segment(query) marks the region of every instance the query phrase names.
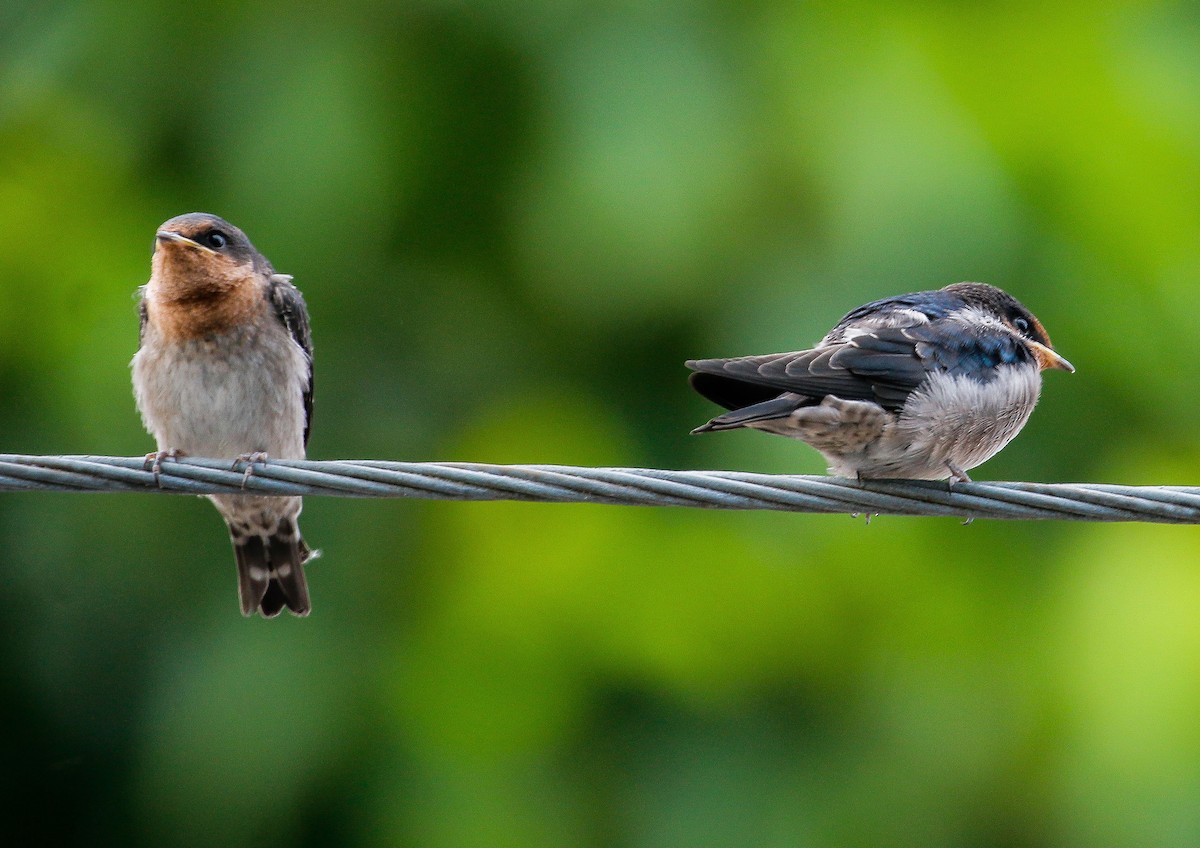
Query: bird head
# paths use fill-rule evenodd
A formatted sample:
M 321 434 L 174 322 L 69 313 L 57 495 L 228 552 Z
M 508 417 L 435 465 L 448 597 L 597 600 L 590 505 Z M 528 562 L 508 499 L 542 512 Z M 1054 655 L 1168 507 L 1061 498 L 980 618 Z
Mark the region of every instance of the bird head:
M 1040 369 L 1057 369 L 1072 373 L 1076 370 L 1071 363 L 1055 351 L 1043 325 L 1026 307 L 1002 289 L 982 283 L 967 282 L 947 286 L 942 291 L 953 293 L 970 305 L 998 321 L 1020 338 L 1032 353 Z
M 255 248 L 242 231 L 220 217 L 205 213 L 188 213 L 171 219 L 162 224 L 156 232 L 151 286 L 159 289 L 161 293 L 176 299 L 201 298 L 221 292 L 256 274 L 269 274 L 273 272 L 268 262 Z

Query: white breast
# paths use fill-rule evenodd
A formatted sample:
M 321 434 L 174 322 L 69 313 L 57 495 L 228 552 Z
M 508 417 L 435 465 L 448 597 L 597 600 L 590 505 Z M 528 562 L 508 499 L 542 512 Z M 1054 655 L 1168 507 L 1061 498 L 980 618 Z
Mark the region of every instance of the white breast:
M 251 324 L 214 337 L 167 343 L 149 326 L 142 347 L 132 361 L 135 394 L 146 428 L 156 439 L 159 450 L 179 449 L 191 455 L 227 458 L 262 450 L 277 458 L 303 458 L 304 405 L 302 397 L 307 387 L 308 364 L 304 353 L 282 326 L 270 321 L 261 326 Z
M 945 469 L 947 462 L 965 470 L 975 467 L 994 455 L 1016 436 L 1027 421 L 1037 402 L 1041 387 L 1041 375 L 1036 369 L 1025 367 L 1000 367 L 994 380 L 984 382 L 965 376 L 952 376 L 942 373 L 931 374 L 927 382 L 908 399 L 895 425 L 895 438 L 912 445 L 911 454 L 927 456 L 932 465 Z

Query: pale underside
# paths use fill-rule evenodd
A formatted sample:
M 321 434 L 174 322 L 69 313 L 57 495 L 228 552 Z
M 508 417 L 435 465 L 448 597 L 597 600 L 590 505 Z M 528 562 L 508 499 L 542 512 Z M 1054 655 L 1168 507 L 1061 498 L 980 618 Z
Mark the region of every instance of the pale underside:
M 827 397 L 819 404 L 801 407 L 786 418 L 751 423 L 746 426 L 805 441 L 824 455 L 832 475 L 871 478 L 944 479 L 979 465 L 1000 451 L 1021 430 L 1035 407 L 1041 388 L 1041 375 L 1032 368 L 1001 367 L 993 380 L 985 383 L 968 376 L 935 373 L 911 395 L 898 413 L 889 412 L 876 403 Z
M 282 325 L 272 321 L 242 326 L 223 334 L 194 339 L 165 341 L 153 326 L 147 327 L 142 346 L 132 362 L 137 403 L 147 430 L 155 437 L 159 451 L 180 451 L 193 456 L 231 459 L 260 451 L 274 458 L 304 458 L 305 411 L 303 397 L 309 377 L 307 356 Z M 237 532 L 239 524 L 260 524 L 260 516 L 268 516 L 272 525 L 284 517 L 294 518 L 300 511 L 301 498 L 269 498 L 219 495 L 210 497 Z

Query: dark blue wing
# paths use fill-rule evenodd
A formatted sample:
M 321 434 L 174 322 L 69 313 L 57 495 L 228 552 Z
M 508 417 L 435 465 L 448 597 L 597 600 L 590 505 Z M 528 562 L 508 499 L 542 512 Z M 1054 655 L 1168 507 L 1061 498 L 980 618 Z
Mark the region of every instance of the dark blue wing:
M 800 352 L 762 356 L 693 361 L 686 364 L 699 374 L 693 375 L 693 386 L 706 397 L 728 408 L 739 408 L 742 402 L 760 402 L 785 391 L 813 398 L 815 402 L 828 395 L 850 400 L 873 401 L 892 411 L 900 409 L 913 391 L 923 384 L 931 372 L 966 375 L 985 383 L 994 378 L 1000 365 L 1031 361 L 1032 354 L 1020 339 L 999 325 L 972 325 L 951 318 L 908 327 L 881 328 L 858 334 L 847 340 Z
M 963 309 L 968 304 L 961 296 L 943 290 L 917 292 L 880 299 L 855 308 L 840 319 L 827 336 L 831 340 L 839 340 L 844 332 L 848 329 L 863 325 L 887 323 L 898 313 L 919 313 L 932 322 L 946 318 L 956 311 Z M 918 320 L 898 322 L 902 325 L 918 323 Z
M 305 413 L 304 443 L 307 447 L 311 427 L 313 403 L 313 353 L 308 313 L 302 295 L 287 275 L 275 274 L 270 279 L 268 286 L 268 297 L 276 315 L 299 346 L 304 350 L 308 365 L 308 374 L 307 387 L 303 398 Z
M 148 320 L 148 311 L 143 289 L 139 289 L 140 296 L 138 305 L 139 317 L 139 350 L 143 343 Z

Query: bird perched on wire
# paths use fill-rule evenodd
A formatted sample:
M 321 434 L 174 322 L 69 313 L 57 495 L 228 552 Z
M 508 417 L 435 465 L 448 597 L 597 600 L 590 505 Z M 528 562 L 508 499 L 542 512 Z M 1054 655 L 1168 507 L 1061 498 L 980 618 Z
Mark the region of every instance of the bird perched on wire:
M 967 282 L 871 302 L 848 313 L 814 348 L 797 352 L 735 358 L 688 361 L 691 385 L 704 397 L 730 410 L 693 431 L 698 433 L 747 427 L 803 440 L 824 455 L 832 475 L 866 478 L 948 479 L 952 482 L 970 481 L 967 471 L 995 455 L 1022 429 L 1038 401 L 1044 368 L 1074 371 L 1074 367 L 1054 350 L 1043 326 L 1022 304 L 1001 289 L 981 283 Z
M 155 437 L 159 451 L 146 456 L 157 477 L 163 460 L 185 454 L 233 460 L 233 468 L 245 462 L 248 477 L 255 462 L 270 458 L 303 459 L 310 431 L 313 393 L 311 335 L 305 302 L 288 275 L 278 274 L 242 231 L 214 214 L 190 213 L 167 220 L 156 232 L 150 281 L 140 290 L 140 346 L 131 364 L 137 404 L 147 430 Z M 210 495 L 228 525 L 237 560 L 242 611 L 247 617 L 259 609 L 265 618 L 277 615 L 285 606 L 300 617 L 309 614 L 310 602 L 303 565 L 313 555 L 302 538 L 297 524 L 302 498 L 243 495 Z

